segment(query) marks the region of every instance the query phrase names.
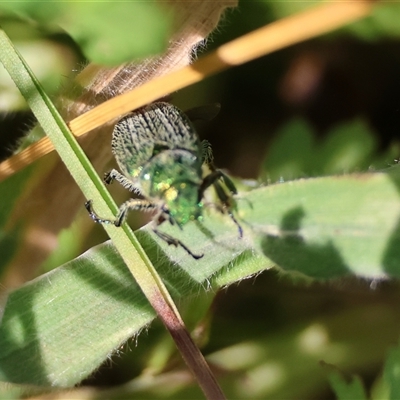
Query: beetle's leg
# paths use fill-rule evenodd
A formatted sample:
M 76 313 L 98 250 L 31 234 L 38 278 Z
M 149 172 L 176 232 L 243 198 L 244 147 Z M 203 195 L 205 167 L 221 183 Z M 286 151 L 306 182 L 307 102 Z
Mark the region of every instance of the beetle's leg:
M 243 230 L 231 211 L 232 205 L 230 201 L 230 197 L 226 193 L 217 180 L 222 179 L 228 190 L 233 194 L 237 194 L 237 190 L 233 182 L 225 173 L 220 170 L 216 168 L 213 162 L 213 155 L 211 145 L 208 141 L 205 140 L 201 142 L 202 148 L 202 161 L 208 166 L 211 171 L 211 173 L 204 178 L 199 190 L 198 199 L 199 203 L 202 199 L 205 191 L 209 186 L 213 185 L 216 191 L 217 195 L 220 200 L 226 207 L 229 215 L 238 228 L 240 239 L 243 235 Z
M 211 162 L 210 167 L 212 171 L 209 175 L 204 178 L 199 190 L 198 201 L 200 202 L 203 197 L 205 191 L 209 186 L 213 185 L 217 195 L 219 199 L 226 207 L 228 211 L 228 214 L 232 220 L 238 227 L 239 235 L 240 239 L 243 235 L 243 231 L 242 228 L 234 216 L 231 209 L 232 209 L 231 199 L 226 193 L 218 181 L 220 179 L 222 179 L 224 183 L 229 190 L 232 194 L 237 194 L 237 190 L 234 184 L 230 178 L 224 173 L 220 170 L 216 169 L 214 165 Z
M 207 165 L 211 171 L 211 174 L 205 178 L 206 181 L 207 177 L 211 181 L 206 188 L 212 184 L 216 180 L 221 178 L 231 193 L 237 194 L 237 190 L 234 184 L 230 178 L 223 172 L 215 167 L 213 160 L 214 159 L 211 144 L 206 140 L 201 141 L 202 153 L 202 159 L 203 163 L 207 164 Z M 203 191 L 204 192 L 205 188 Z
M 118 227 L 122 225 L 126 218 L 128 212 L 132 210 L 143 211 L 152 211 L 158 208 L 157 206 L 147 200 L 137 199 L 130 199 L 124 203 L 120 206 L 119 211 L 115 219 L 115 220 L 104 219 L 98 216 L 94 211 L 92 205 L 92 201 L 90 200 L 85 203 L 85 206 L 90 216 L 96 223 L 109 224 L 113 224 Z
M 169 245 L 173 245 L 176 247 L 180 246 L 191 256 L 195 259 L 203 258 L 203 254 L 199 255 L 194 254 L 186 245 L 179 240 L 165 233 L 161 232 L 156 228 L 165 221 L 169 221 L 171 225 L 177 225 L 182 229 L 182 227 L 178 224 L 177 224 L 170 214 L 169 210 L 163 207 L 153 220 L 153 222 L 156 226 L 152 228 L 154 233 L 160 238 L 165 241 Z
M 212 169 L 212 173 L 209 175 L 213 185 L 218 179 L 222 179 L 224 183 L 228 189 L 233 195 L 237 195 L 237 191 L 236 187 L 233 182 L 222 170 L 216 169 L 215 168 L 213 164 L 209 165 Z
M 229 190 L 233 194 L 237 194 L 237 190 L 234 184 L 230 178 L 223 172 L 221 170 L 217 169 L 211 164 L 214 169 L 211 173 L 204 178 L 199 191 L 199 196 L 198 200 L 201 201 L 202 198 L 206 189 L 213 184 L 217 192 L 218 197 L 224 202 L 230 199 L 224 192 L 224 195 L 218 193 L 219 189 L 215 185 L 219 179 L 222 179 L 224 183 Z M 223 196 L 226 199 L 226 200 L 223 200 Z M 222 186 L 220 190 L 223 191 Z
M 120 173 L 115 169 L 113 169 L 105 173 L 103 179 L 106 184 L 111 184 L 115 180 L 119 181 L 118 180 L 118 179 L 123 180 L 123 178 L 127 179 Z
M 158 227 L 161 223 L 167 220 L 172 226 L 176 226 L 179 227 L 180 230 L 183 230 L 183 227 L 175 221 L 170 212 L 167 208 L 163 206 L 159 215 L 154 218 L 154 221 L 156 221 Z
M 232 211 L 232 207 L 230 203 L 230 198 L 226 193 L 218 181 L 214 181 L 213 184 L 214 187 L 218 197 L 223 204 L 226 205 L 228 214 L 232 220 L 236 225 L 238 228 L 239 233 L 239 237 L 242 238 L 243 236 L 243 230 L 241 226 L 236 219 Z
M 122 174 L 115 169 L 112 169 L 112 170 L 104 174 L 104 179 L 103 179 L 106 184 L 110 184 L 115 180 L 119 183 L 125 188 L 130 191 L 138 194 L 142 194 L 141 193 L 140 189 L 136 187 L 132 181 L 127 178 Z
M 195 259 L 199 259 L 203 257 L 203 254 L 199 255 L 195 254 L 184 244 L 179 240 L 167 234 L 163 233 L 159 231 L 155 228 L 153 228 L 154 233 L 160 238 L 165 241 L 168 245 L 172 245 L 176 247 L 180 246 L 181 247 L 191 256 Z
M 207 164 L 208 166 L 212 165 L 213 159 L 213 154 L 211 144 L 207 140 L 203 140 L 201 143 L 202 158 L 202 162 L 203 164 Z

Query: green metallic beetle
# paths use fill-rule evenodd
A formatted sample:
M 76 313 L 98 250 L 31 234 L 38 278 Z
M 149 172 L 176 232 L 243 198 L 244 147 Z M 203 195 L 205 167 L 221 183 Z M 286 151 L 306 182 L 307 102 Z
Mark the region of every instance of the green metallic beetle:
M 205 190 L 212 184 L 222 204 L 221 211 L 226 210 L 239 229 L 239 235 L 242 236 L 242 230 L 232 213 L 231 196 L 227 195 L 220 182 L 223 182 L 232 195 L 237 193 L 234 183 L 220 170 L 215 168 L 210 144 L 206 141 L 201 142 L 188 116 L 171 104 L 163 102 L 156 102 L 134 112 L 119 121 L 114 128 L 112 139 L 112 150 L 122 174 L 114 169 L 105 174 L 104 180 L 108 185 L 115 180 L 127 189 L 141 196 L 141 198 L 132 198 L 122 204 L 114 221 L 99 218 L 93 210 L 91 200 L 87 201 L 85 205 L 92 219 L 99 223 L 111 223 L 118 227 L 124 222 L 129 210 L 156 211 L 153 230 L 157 235 L 169 244 L 182 247 L 193 257 L 197 259 L 203 256 L 194 254 L 179 240 L 158 230 L 157 226 L 166 220 L 181 227 L 189 221 L 201 220 L 204 205 L 202 201 Z M 202 164 L 208 165 L 210 173 L 203 178 Z

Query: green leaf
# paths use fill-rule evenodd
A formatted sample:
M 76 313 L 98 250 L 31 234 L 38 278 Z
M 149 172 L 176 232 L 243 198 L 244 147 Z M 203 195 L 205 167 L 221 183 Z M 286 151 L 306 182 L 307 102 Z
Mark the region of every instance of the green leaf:
M 0 327 L 0 346 L 2 350 L 0 358 L 0 379 L 9 382 L 49 386 L 73 386 L 93 371 L 120 345 L 148 325 L 155 316 L 154 312 L 111 243 L 107 242 L 90 250 L 83 255 L 27 284 L 14 292 L 9 297 Z M 211 238 L 202 248 L 206 254 L 203 260 L 195 261 L 183 251 L 177 250 L 177 258 L 172 261 L 162 254 L 162 249 L 155 247 L 149 232 L 138 232 L 139 239 L 158 267 L 158 271 L 174 297 L 184 299 L 190 295 L 196 295 L 209 280 L 215 271 L 224 267 L 231 269 L 246 268 L 240 272 L 247 275 L 253 272 L 245 263 L 246 258 L 255 257 L 247 250 L 248 243 L 235 239 L 236 248 L 233 252 L 228 240 L 221 235 L 217 238 L 220 245 L 215 245 Z M 258 271 L 267 265 L 264 259 L 258 258 Z M 21 369 L 20 359 L 25 361 Z M 193 225 L 189 231 L 198 229 Z
M 396 2 L 383 2 L 373 8 L 371 15 L 366 18 L 355 23 L 345 29 L 362 39 L 370 41 L 375 41 L 381 38 L 398 38 L 400 35 L 400 29 L 397 16 L 398 16 L 400 9 L 400 5 Z
M 314 130 L 308 123 L 301 119 L 294 119 L 282 127 L 271 145 L 267 156 L 263 164 L 261 176 L 263 180 L 275 182 L 281 180 L 291 180 L 295 178 L 349 172 L 357 170 L 365 170 L 369 167 L 372 155 L 376 146 L 376 141 L 373 133 L 363 121 L 358 119 L 336 126 L 327 133 L 325 138 L 318 143 Z
M 384 369 L 384 380 L 387 385 L 389 393 L 389 399 L 392 400 L 398 399 L 400 391 L 400 346 L 398 345 L 397 347 L 391 350 L 387 358 Z
M 195 253 L 205 253 L 202 259 L 196 261 L 181 248 L 169 247 L 165 242 L 158 240 L 148 227 L 137 232 L 138 238 L 175 300 L 183 301 L 209 287 L 218 288 L 257 273 L 276 264 L 282 269 L 315 278 L 327 279 L 350 274 L 375 279 L 400 276 L 400 232 L 398 224 L 400 212 L 399 192 L 400 184 L 400 168 L 396 166 L 384 173 L 372 173 L 301 180 L 259 188 L 238 197 L 238 219 L 244 230 L 244 237 L 239 240 L 237 228 L 228 216 L 211 210 L 203 223 L 190 223 L 182 230 L 164 223 L 160 229 L 181 240 Z M 122 343 L 145 327 L 154 318 L 154 314 L 111 244 L 107 243 L 90 250 L 83 255 L 17 290 L 10 295 L 0 327 L 0 348 L 5 349 L 0 356 L 0 379 L 20 383 L 68 386 L 74 385 L 90 373 Z M 25 368 L 19 368 L 23 359 Z
M 399 190 L 400 169 L 396 166 L 390 169 L 387 173 L 359 174 L 301 180 L 268 187 L 261 191 L 253 191 L 247 198 L 254 206 L 254 212 L 243 217 L 252 227 L 253 231 L 264 232 L 259 237 L 259 247 L 265 256 L 287 271 L 296 271 L 314 278 L 333 278 L 349 273 L 374 279 L 384 278 L 390 276 L 399 276 L 400 266 L 398 261 L 400 257 L 399 242 L 400 236 L 399 217 L 400 213 Z
M 0 337 L 2 352 L 2 363 L 1 380 L 19 383 L 30 383 L 35 385 L 68 386 L 73 385 L 89 374 L 105 359 L 116 344 L 120 344 L 148 323 L 154 316 L 154 312 L 140 291 L 131 275 L 115 251 L 107 245 L 89 252 L 84 256 L 33 281 L 11 294 L 2 321 Z M 18 361 L 22 355 L 24 368 L 20 368 L 22 359 Z
M 313 160 L 314 150 L 314 133 L 311 126 L 307 122 L 302 119 L 294 119 L 282 127 L 277 134 L 275 139 L 269 148 L 268 154 L 263 164 L 262 179 L 266 181 L 276 182 L 283 178 L 285 180 L 290 180 L 309 175 L 314 168 L 310 164 L 310 160 Z
M 111 64 L 120 64 L 124 62 L 162 52 L 165 48 L 170 27 L 171 15 L 153 2 L 113 2 L 112 6 L 107 2 L 74 2 L 72 7 L 68 2 L 68 12 L 60 16 L 60 24 L 76 41 L 80 46 L 88 59 L 98 63 Z
M 93 62 L 110 65 L 120 64 L 124 62 L 162 52 L 165 48 L 172 21 L 171 8 L 164 8 L 151 2 L 88 2 L 46 2 L 45 7 L 37 7 L 37 2 L 31 1 L 11 3 L 0 3 L 0 10 L 5 15 L 17 15 L 25 19 L 34 20 L 43 28 L 50 32 L 61 32 L 65 30 L 76 41 L 87 58 Z
M 328 133 L 327 137 L 322 144 L 315 150 L 313 161 L 315 166 L 320 168 L 324 174 L 340 173 L 353 171 L 357 169 L 366 169 L 372 153 L 376 146 L 376 141 L 373 134 L 365 123 L 361 120 L 354 120 L 337 126 Z
M 381 38 L 398 38 L 400 35 L 400 27 L 398 23 L 398 18 L 400 7 L 399 2 L 380 2 L 375 4 L 370 15 L 366 17 L 327 35 L 328 38 L 332 38 L 332 36 L 343 35 L 343 34 L 355 36 L 361 39 L 371 41 L 375 41 Z M 299 1 L 277 2 L 273 2 L 265 0 L 259 3 L 264 7 L 266 15 L 273 14 L 272 20 L 283 18 L 306 10 L 316 6 L 321 0 L 312 3 Z
M 75 67 L 77 60 L 72 53 L 67 47 L 47 40 L 28 39 L 24 38 L 18 40 L 14 43 L 43 85 L 47 93 L 53 94 L 59 90 L 60 86 L 60 76 L 68 76 Z M 27 108 L 27 104 L 7 72 L 0 63 L 0 109 L 3 113 Z
M 262 3 L 271 10 L 274 16 L 274 19 L 278 19 L 286 17 L 290 15 L 296 14 L 311 8 L 322 1 L 320 0 L 315 1 L 311 4 L 307 2 L 271 2 L 267 0 L 263 0 Z
M 342 375 L 337 372 L 330 373 L 329 379 L 332 386 L 338 399 L 339 400 L 367 400 L 367 398 L 363 384 L 359 377 L 355 376 L 348 382 Z
M 10 217 L 16 202 L 24 188 L 27 178 L 32 174 L 32 167 L 24 170 L 23 173 L 14 175 L 0 184 L 0 190 L 3 195 L 0 204 L 0 252 L 1 256 L 0 263 L 0 277 L 6 268 L 9 261 L 15 254 L 18 248 L 18 241 L 21 225 L 23 225 L 23 221 L 17 222 L 15 219 L 10 222 Z

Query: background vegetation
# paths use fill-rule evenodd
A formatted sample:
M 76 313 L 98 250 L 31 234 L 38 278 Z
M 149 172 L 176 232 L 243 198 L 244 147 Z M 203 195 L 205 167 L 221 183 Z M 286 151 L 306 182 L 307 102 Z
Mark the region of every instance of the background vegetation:
M 396 160 L 399 155 L 400 90 L 398 45 L 400 31 L 396 23 L 400 10 L 396 3 L 379 9 L 369 18 L 350 27 L 277 52 L 243 66 L 233 68 L 173 95 L 173 102 L 183 109 L 212 102 L 222 103 L 221 113 L 216 119 L 199 127 L 200 136 L 212 142 L 217 165 L 228 170 L 244 193 L 252 187 L 286 182 L 303 178 L 339 175 L 348 184 L 343 189 L 339 180 L 317 181 L 314 192 L 307 186 L 302 193 L 302 180 L 294 183 L 294 192 L 287 194 L 289 201 L 303 195 L 301 204 L 310 204 L 318 222 L 325 208 L 318 209 L 319 204 L 339 197 L 339 211 L 331 210 L 330 228 L 337 219 L 337 229 L 345 229 L 358 215 L 354 214 L 358 204 L 370 204 L 369 215 L 377 218 L 371 225 L 371 248 L 375 248 L 381 237 L 385 236 L 385 245 L 395 247 L 398 242 L 396 197 L 383 182 L 369 187 L 359 186 L 352 172 L 389 171 L 397 183 Z M 266 242 L 263 248 L 270 261 L 258 261 L 265 266 L 278 264 L 289 271 L 273 268 L 221 291 L 205 290 L 206 283 L 188 285 L 181 276 L 183 299 L 179 305 L 184 318 L 213 366 L 226 394 L 232 398 L 335 398 L 340 395 L 341 380 L 339 372 L 351 377 L 352 389 L 361 398 L 363 390 L 374 398 L 395 397 L 390 373 L 397 360 L 395 351 L 388 359 L 389 349 L 397 344 L 400 324 L 398 282 L 382 278 L 399 276 L 398 251 L 386 252 L 391 258 L 382 271 L 369 266 L 370 258 L 361 256 L 355 243 L 348 250 L 356 261 L 347 268 L 352 272 L 334 279 L 332 269 L 321 275 L 312 270 L 309 259 L 300 258 L 309 247 L 289 253 L 293 260 L 279 258 L 280 254 L 268 252 Z M 149 330 L 125 344 L 95 373 L 82 384 L 92 388 L 79 393 L 88 397 L 121 396 L 188 398 L 201 398 L 200 391 L 191 381 L 164 328 L 155 320 Z M 33 26 L 3 10 L 2 26 L 21 48 L 27 60 L 49 92 L 54 94 L 68 82 L 64 77 L 85 61 L 84 54 L 90 55 L 77 37 L 51 29 L 45 24 Z M 297 11 L 304 6 L 298 3 L 245 1 L 237 9 L 230 11 L 207 45 L 210 49 L 272 21 Z M 71 227 L 60 234 L 58 248 L 35 274 L 40 275 L 72 259 L 106 238 L 101 229 L 93 226 L 83 210 Z M 3 114 L 0 127 L 3 152 L 5 158 L 16 141 L 16 133 L 24 133 L 33 123 L 32 116 L 16 98 L 13 86 L 2 75 L 0 101 Z M 7 224 L 19 193 L 26 184 L 26 175 L 19 174 L 1 185 L 1 219 Z M 14 272 L 8 270 L 9 262 L 15 255 L 20 225 L 14 223 L 13 230 L 5 228 L 1 240 L 2 268 L 9 283 Z M 325 244 L 310 254 L 317 267 L 335 256 Z M 301 209 L 287 207 L 293 213 L 288 217 L 289 228 L 296 232 L 303 217 Z M 100 297 L 86 300 L 96 302 L 93 313 L 104 307 L 110 287 Z M 271 204 L 266 200 L 264 218 L 272 220 L 276 205 L 271 194 Z M 143 216 L 134 215 L 131 221 L 133 227 L 144 223 Z M 393 222 L 394 234 L 386 239 L 387 227 L 386 220 Z M 164 32 L 154 35 L 155 44 L 169 31 L 167 26 Z M 123 193 L 112 187 L 115 196 L 121 200 Z M 207 266 L 198 262 L 199 277 Z M 276 195 L 279 203 L 286 198 L 283 192 Z M 115 279 L 125 282 L 121 271 Z M 100 392 L 98 387 L 107 387 L 110 392 Z M 115 315 L 114 325 L 123 318 Z M 19 397 L 18 387 L 10 389 Z M 336 383 L 337 395 L 330 387 Z M 35 199 L 27 199 L 31 208 Z M 345 193 L 357 192 L 356 198 Z M 9 388 L 3 396 L 11 396 Z M 149 45 L 149 52 L 158 51 Z M 97 324 L 105 317 L 101 313 Z

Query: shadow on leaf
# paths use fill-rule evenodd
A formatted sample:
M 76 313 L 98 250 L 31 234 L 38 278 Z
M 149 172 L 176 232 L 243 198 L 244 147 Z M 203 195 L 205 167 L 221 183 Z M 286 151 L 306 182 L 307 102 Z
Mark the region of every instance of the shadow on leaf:
M 333 278 L 341 276 L 350 272 L 349 268 L 344 262 L 339 252 L 330 241 L 324 244 L 308 244 L 302 235 L 301 230 L 301 220 L 305 217 L 305 213 L 302 207 L 297 207 L 288 211 L 283 217 L 281 223 L 279 235 L 268 234 L 263 237 L 261 241 L 261 247 L 264 254 L 281 268 L 287 271 L 296 271 L 313 278 Z

